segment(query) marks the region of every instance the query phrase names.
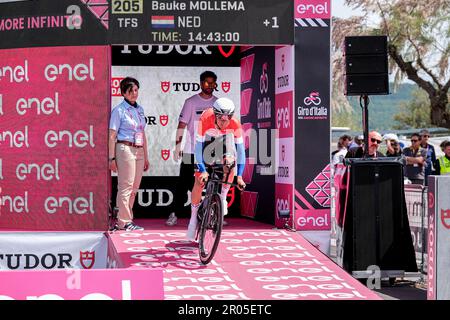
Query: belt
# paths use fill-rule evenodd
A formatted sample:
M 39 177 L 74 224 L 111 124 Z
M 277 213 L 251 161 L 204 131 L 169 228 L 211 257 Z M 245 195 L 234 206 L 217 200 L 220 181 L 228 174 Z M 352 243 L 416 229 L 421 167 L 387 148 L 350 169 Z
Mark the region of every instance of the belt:
M 138 146 L 135 144 L 131 142 L 127 141 L 122 141 L 118 140 L 117 143 L 125 144 L 125 145 L 137 148 L 143 148 L 143 146 Z

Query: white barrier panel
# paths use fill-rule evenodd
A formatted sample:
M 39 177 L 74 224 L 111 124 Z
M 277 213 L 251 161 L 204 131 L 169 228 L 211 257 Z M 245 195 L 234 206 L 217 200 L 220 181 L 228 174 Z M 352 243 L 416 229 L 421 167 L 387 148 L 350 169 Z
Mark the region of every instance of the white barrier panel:
M 450 195 L 450 176 L 431 176 L 429 179 L 429 197 L 428 201 L 429 205 L 428 248 L 428 294 L 426 298 L 436 300 L 450 300 L 450 275 L 449 271 L 450 267 Z
M 312 231 L 298 231 L 303 237 L 315 247 L 323 253 L 329 256 L 330 254 L 330 231 L 326 230 L 327 231 L 314 230 Z
M 73 268 L 84 269 L 95 269 L 106 268 L 107 246 L 108 242 L 104 234 L 99 232 L 2 232 L 0 235 L 0 270 L 38 270 L 61 269 Z

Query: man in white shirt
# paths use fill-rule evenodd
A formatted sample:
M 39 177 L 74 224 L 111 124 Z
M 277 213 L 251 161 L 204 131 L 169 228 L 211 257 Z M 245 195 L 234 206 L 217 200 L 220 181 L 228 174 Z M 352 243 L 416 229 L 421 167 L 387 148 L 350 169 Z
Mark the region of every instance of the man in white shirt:
M 335 166 L 339 164 L 342 164 L 345 157 L 348 151 L 348 147 L 351 141 L 351 136 L 345 134 L 339 138 L 338 145 L 338 149 L 337 151 L 333 153 L 332 160 L 332 165 Z
M 187 200 L 187 191 L 192 189 L 194 182 L 194 172 L 195 168 L 194 159 L 195 134 L 197 129 L 197 124 L 204 110 L 213 106 L 214 103 L 218 98 L 212 94 L 217 86 L 217 75 L 211 71 L 205 71 L 200 76 L 200 82 L 201 92 L 186 99 L 180 114 L 176 137 L 176 144 L 174 154 L 175 161 L 182 160 L 180 168 L 179 180 L 175 187 L 174 202 L 175 200 L 175 212 L 172 212 L 166 222 L 166 225 L 173 226 L 177 224 L 177 220 L 176 211 L 182 210 Z M 185 128 L 186 130 L 186 138 L 183 151 L 181 149 Z

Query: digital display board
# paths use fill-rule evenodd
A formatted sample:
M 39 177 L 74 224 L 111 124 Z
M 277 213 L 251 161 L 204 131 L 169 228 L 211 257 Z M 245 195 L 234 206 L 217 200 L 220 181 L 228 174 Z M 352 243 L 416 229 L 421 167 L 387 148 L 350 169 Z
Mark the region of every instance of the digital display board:
M 139 0 L 112 0 L 110 11 L 110 34 L 112 43 L 151 43 L 196 44 L 293 44 L 293 0 L 258 0 L 236 1 L 213 1 Z
M 43 46 L 94 45 L 117 44 L 167 44 L 171 45 L 220 44 L 275 45 L 284 44 L 294 44 L 294 4 L 292 0 L 243 0 L 239 1 L 185 0 L 32 0 L 11 2 L 0 2 L 0 49 Z

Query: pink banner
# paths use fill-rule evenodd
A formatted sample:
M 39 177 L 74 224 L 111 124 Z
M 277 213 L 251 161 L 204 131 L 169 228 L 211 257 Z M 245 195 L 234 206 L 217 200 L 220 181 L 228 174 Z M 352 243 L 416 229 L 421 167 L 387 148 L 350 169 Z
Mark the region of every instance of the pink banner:
M 163 274 L 162 270 L 112 269 L 92 270 L 68 269 L 65 271 L 61 270 L 55 271 L 4 271 L 0 272 L 0 283 L 2 283 L 0 290 L 0 299 L 29 300 L 160 300 L 164 298 L 163 281 Z
M 331 230 L 331 224 L 330 209 L 303 209 L 297 207 L 295 215 L 296 221 L 296 230 Z
M 3 190 L 1 197 L 3 206 L 0 218 L 0 229 L 6 229 L 78 231 L 87 230 L 106 230 L 109 176 L 107 157 L 108 126 L 110 105 L 109 76 L 109 48 L 105 46 L 89 47 L 80 47 L 33 48 L 0 51 L 0 170 L 0 180 Z
M 276 127 L 279 131 L 279 138 L 289 138 L 294 136 L 294 132 L 293 128 L 294 122 L 293 108 L 294 110 L 293 95 L 293 91 L 277 94 L 275 96 L 275 107 L 276 117 L 275 121 Z
M 275 183 L 275 199 L 276 203 L 275 208 L 275 226 L 281 228 L 285 225 L 286 221 L 292 228 L 293 211 L 294 189 L 293 184 L 289 184 Z M 281 212 L 281 215 L 289 213 L 289 217 L 283 218 L 280 214 Z
M 300 18 L 305 19 L 312 18 L 331 19 L 331 0 L 296 0 L 294 9 L 295 11 L 295 18 Z

